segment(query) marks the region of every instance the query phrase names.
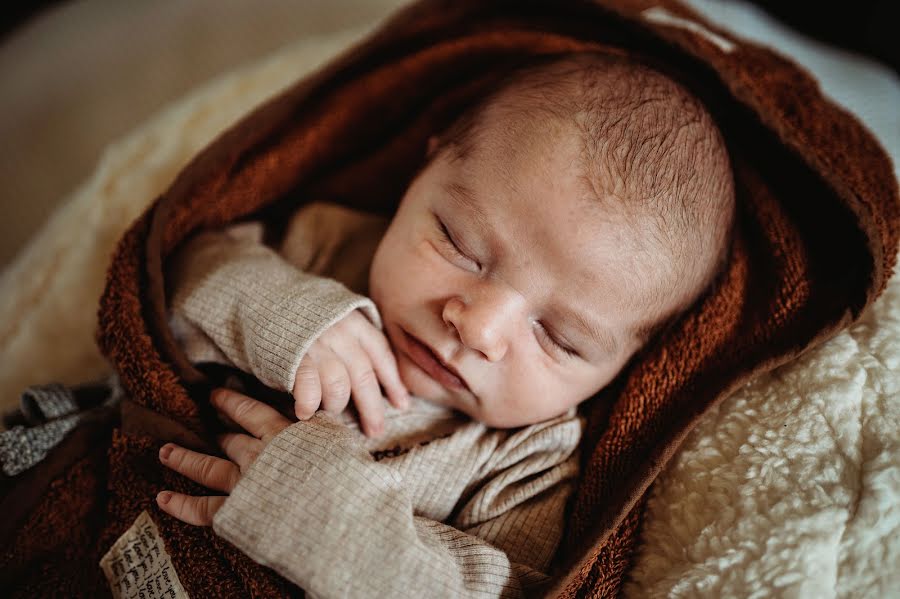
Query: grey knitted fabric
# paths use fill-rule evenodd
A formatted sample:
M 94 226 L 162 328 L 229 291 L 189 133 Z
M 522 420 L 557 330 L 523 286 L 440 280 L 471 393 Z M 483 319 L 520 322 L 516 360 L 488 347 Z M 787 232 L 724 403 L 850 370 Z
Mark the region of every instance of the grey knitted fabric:
M 56 383 L 45 385 L 28 387 L 21 395 L 21 410 L 28 420 L 35 423 L 48 421 L 72 414 L 78 410 L 72 390 L 64 385 Z
M 112 373 L 107 379 L 81 387 L 95 390 L 99 387 L 108 389 L 106 399 L 96 408 L 80 411 L 76 399 L 80 387 L 67 387 L 57 383 L 30 387 L 23 391 L 21 399 L 21 412 L 30 426 L 18 424 L 0 433 L 0 470 L 5 476 L 13 477 L 36 465 L 88 414 L 94 410 L 115 405 L 121 398 L 123 394 L 118 377 Z
M 15 426 L 8 430 L 0 433 L 0 469 L 5 475 L 10 477 L 15 476 L 30 468 L 45 458 L 48 452 L 60 442 L 67 433 L 75 427 L 81 417 L 77 413 L 64 418 L 55 420 L 39 426 L 27 428 L 20 425 Z

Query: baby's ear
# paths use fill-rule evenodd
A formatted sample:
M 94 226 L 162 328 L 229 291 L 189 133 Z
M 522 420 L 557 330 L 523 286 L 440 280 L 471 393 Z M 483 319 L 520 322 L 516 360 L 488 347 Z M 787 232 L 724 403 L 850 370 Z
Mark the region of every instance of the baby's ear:
M 432 159 L 438 147 L 440 141 L 438 136 L 434 135 L 429 137 L 427 144 L 427 150 L 426 159 Z

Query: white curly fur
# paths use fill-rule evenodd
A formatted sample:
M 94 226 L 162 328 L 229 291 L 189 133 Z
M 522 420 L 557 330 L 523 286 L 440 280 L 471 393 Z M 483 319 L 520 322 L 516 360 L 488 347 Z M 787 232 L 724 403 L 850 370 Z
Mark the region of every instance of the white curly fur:
M 754 380 L 706 415 L 651 490 L 639 552 L 628 588 L 628 597 L 888 597 L 900 593 L 900 343 L 900 278 L 895 277 L 885 295 L 853 327 L 792 363 Z

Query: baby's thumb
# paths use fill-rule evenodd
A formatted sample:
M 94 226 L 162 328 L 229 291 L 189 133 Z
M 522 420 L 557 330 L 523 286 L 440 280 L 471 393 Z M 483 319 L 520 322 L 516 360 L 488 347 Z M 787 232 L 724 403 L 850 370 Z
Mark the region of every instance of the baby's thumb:
M 318 371 L 308 354 L 302 360 L 298 368 L 292 393 L 295 401 L 295 414 L 299 420 L 306 420 L 313 416 L 321 402 L 321 385 Z

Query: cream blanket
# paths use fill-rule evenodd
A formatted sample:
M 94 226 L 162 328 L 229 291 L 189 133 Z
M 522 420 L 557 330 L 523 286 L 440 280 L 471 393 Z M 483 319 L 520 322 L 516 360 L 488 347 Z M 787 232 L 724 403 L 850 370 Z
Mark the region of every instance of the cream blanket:
M 894 277 L 880 300 L 853 327 L 789 365 L 754 380 L 706 415 L 653 487 L 642 535 L 642 542 L 625 592 L 632 597 L 772 597 L 900 597 L 900 380 L 900 277 Z M 92 343 L 97 299 L 102 291 L 106 261 L 122 231 L 167 185 L 192 156 L 243 113 L 370 31 L 368 26 L 299 41 L 263 61 L 205 85 L 108 148 L 94 173 L 69 197 L 0 279 L 0 410 L 11 407 L 24 385 L 56 381 L 75 383 L 101 376 L 108 368 Z M 695 0 L 690 4 L 746 37 L 767 42 L 811 69 L 827 93 L 859 116 L 881 140 L 897 165 L 900 157 L 900 83 L 893 75 L 863 60 L 815 44 L 779 28 L 746 5 Z

